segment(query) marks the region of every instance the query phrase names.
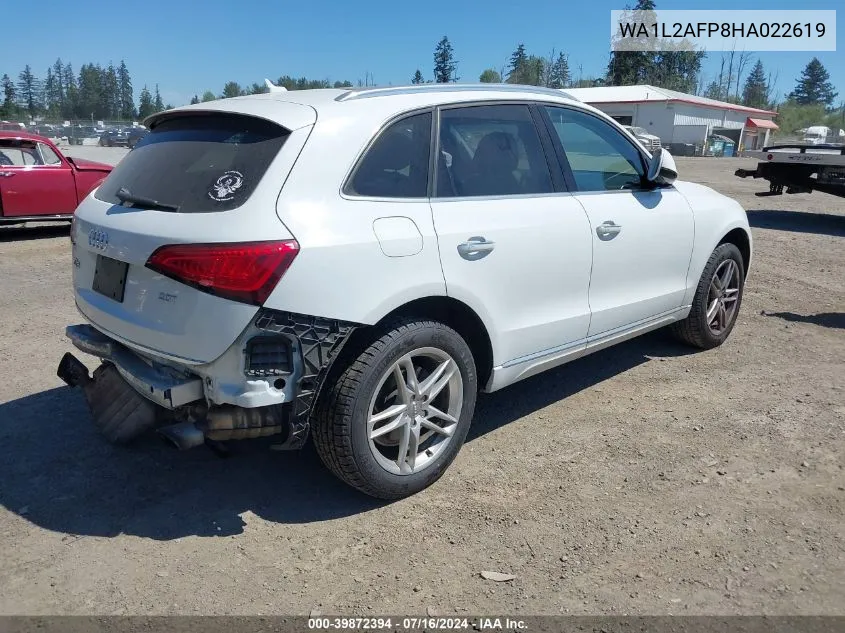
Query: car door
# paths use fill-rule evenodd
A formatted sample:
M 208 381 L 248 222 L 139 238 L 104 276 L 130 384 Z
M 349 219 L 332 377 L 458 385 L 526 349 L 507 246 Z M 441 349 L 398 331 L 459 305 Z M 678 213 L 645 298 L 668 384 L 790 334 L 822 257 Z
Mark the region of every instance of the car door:
M 448 294 L 466 303 L 480 315 L 490 330 L 495 366 L 514 366 L 585 344 L 589 321 L 588 290 L 591 260 L 590 226 L 583 208 L 570 193 L 563 191 L 563 180 L 553 175 L 548 164 L 554 153 L 539 115 L 528 104 L 464 105 L 440 108 L 435 183 L 431 204 Z
M 26 139 L 12 139 L 0 142 L 0 151 L 8 158 L 0 166 L 0 201 L 3 217 L 21 217 L 72 214 L 77 205 L 75 181 L 71 166 L 46 144 Z
M 686 279 L 694 240 L 694 221 L 692 210 L 684 197 L 673 187 L 653 187 L 646 181 L 647 157 L 616 127 L 592 113 L 568 107 L 544 106 L 543 110 L 568 181 L 586 212 L 590 222 L 593 256 L 589 298 L 592 313 L 588 337 L 601 337 L 668 314 L 681 307 L 686 288 Z

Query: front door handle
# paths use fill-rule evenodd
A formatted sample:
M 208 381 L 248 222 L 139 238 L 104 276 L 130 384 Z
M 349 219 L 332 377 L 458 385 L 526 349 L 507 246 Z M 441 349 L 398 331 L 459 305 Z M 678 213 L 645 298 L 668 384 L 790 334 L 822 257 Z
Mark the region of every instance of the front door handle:
M 606 221 L 596 228 L 596 233 L 600 240 L 604 241 L 608 241 L 613 239 L 621 232 L 622 228 L 621 226 L 612 221 Z
M 495 243 L 480 236 L 473 236 L 465 242 L 458 245 L 457 249 L 460 256 L 469 261 L 474 261 L 482 258 L 488 255 L 495 248 Z
M 15 175 L 15 172 L 4 171 L 0 171 L 0 177 L 11 177 Z

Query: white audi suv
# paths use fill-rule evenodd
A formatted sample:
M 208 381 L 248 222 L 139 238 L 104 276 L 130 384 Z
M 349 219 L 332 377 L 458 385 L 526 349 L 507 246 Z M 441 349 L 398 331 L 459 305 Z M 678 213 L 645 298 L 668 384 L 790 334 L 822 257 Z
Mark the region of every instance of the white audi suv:
M 153 115 L 144 124 L 151 130 L 76 211 L 72 233 L 74 298 L 85 323 L 66 328 L 75 347 L 102 360 L 93 374 L 70 353 L 61 360 L 58 376 L 83 389 L 96 427 L 112 442 L 126 442 L 153 428 L 181 449 L 204 444 L 223 452 L 227 440 L 277 435 L 279 449 L 299 449 L 310 435 L 323 462 L 342 480 L 368 494 L 387 499 L 410 495 L 436 481 L 456 456 L 471 425 L 478 391 L 492 392 L 540 372 L 656 328 L 668 326 L 684 341 L 704 349 L 722 345 L 736 322 L 753 249 L 747 216 L 738 203 L 704 186 L 678 181 L 673 157 L 660 148 L 652 155 L 614 120 L 560 91 L 518 85 L 452 85 L 276 92 L 186 106 Z

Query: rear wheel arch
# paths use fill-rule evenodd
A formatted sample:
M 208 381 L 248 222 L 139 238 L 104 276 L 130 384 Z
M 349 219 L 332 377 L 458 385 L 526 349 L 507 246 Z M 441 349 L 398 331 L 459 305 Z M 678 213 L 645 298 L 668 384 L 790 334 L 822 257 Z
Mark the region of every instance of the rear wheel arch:
M 363 349 L 370 343 L 373 333 L 381 331 L 386 324 L 401 319 L 431 320 L 440 322 L 452 328 L 465 340 L 473 355 L 478 374 L 478 384 L 483 390 L 492 374 L 493 364 L 492 342 L 487 328 L 478 314 L 466 304 L 454 298 L 446 296 L 430 296 L 410 301 L 392 310 L 373 325 L 356 329 L 345 347 L 345 351 Z

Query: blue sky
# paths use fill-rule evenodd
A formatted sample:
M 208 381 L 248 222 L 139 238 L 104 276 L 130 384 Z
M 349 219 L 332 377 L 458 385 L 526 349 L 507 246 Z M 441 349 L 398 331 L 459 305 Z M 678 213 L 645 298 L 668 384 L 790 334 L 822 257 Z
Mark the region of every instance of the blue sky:
M 609 13 L 635 0 L 535 0 L 527 3 L 499 0 L 485 2 L 376 0 L 370 1 L 331 0 L 304 2 L 261 0 L 151 0 L 141 3 L 88 0 L 75 0 L 71 6 L 46 10 L 50 0 L 28 8 L 29 2 L 8 2 L 2 11 L 7 24 L 32 24 L 44 37 L 35 37 L 32 29 L 7 30 L 0 62 L 0 72 L 15 77 L 27 62 L 41 78 L 58 56 L 78 67 L 85 62 L 126 62 L 135 83 L 136 98 L 142 86 L 159 84 L 164 101 L 177 106 L 208 89 L 218 94 L 227 80 L 247 84 L 285 74 L 356 82 L 370 72 L 378 84 L 407 84 L 418 66 L 428 79 L 432 74 L 434 45 L 445 34 L 454 46 L 461 81 L 476 81 L 482 69 L 503 67 L 519 42 L 524 42 L 529 53 L 547 56 L 552 49 L 568 53 L 573 74 L 587 76 L 603 75 L 609 55 Z M 765 69 L 779 72 L 777 91 L 782 96 L 793 89 L 795 79 L 814 54 L 824 63 L 839 94 L 837 103 L 845 97 L 845 47 L 841 33 L 845 6 L 840 0 L 657 0 L 658 9 L 839 9 L 838 52 L 760 53 Z M 711 53 L 703 71 L 709 80 L 718 72 L 719 53 Z

